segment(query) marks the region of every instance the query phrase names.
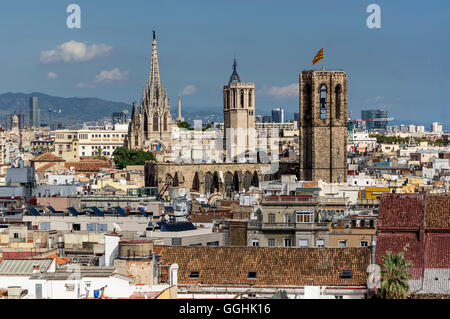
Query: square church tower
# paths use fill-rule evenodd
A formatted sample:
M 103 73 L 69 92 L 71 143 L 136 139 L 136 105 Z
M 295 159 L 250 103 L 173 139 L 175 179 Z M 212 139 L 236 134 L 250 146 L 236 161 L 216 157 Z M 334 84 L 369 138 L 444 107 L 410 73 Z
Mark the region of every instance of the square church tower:
M 299 76 L 299 149 L 299 175 L 301 180 L 316 181 L 320 179 L 325 182 L 346 182 L 347 176 L 347 78 L 345 71 L 335 70 L 326 70 L 322 67 L 322 70 L 316 70 L 302 71 Z

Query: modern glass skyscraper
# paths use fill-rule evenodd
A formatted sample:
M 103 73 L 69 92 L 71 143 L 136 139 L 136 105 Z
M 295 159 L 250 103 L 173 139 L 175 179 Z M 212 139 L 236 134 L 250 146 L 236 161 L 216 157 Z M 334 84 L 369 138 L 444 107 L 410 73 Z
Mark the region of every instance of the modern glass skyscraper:
M 40 127 L 40 111 L 38 107 L 38 97 L 33 96 L 35 97 L 30 97 L 30 113 L 29 111 L 30 116 L 29 121 L 30 121 L 30 125 L 32 128 L 36 128 Z
M 272 110 L 272 122 L 277 123 L 283 123 L 284 121 L 284 110 L 281 108 L 276 108 Z
M 361 113 L 361 119 L 366 122 L 366 128 L 367 130 L 378 129 L 387 130 L 387 126 L 388 122 L 387 120 L 388 116 L 388 112 L 384 110 L 362 110 Z

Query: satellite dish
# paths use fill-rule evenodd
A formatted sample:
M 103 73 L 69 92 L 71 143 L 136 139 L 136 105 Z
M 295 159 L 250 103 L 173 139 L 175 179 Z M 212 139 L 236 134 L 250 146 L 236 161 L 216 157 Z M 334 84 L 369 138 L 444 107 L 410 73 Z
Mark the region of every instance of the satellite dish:
M 119 225 L 117 223 L 113 222 L 113 226 L 115 230 L 120 231 L 121 231 L 121 229 Z

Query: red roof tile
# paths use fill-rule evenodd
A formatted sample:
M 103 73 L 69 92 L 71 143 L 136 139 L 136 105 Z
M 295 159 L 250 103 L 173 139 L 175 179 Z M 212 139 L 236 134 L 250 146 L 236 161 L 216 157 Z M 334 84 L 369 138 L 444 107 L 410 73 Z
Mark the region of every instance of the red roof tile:
M 422 194 L 402 194 L 382 193 L 379 208 L 378 229 L 389 228 L 400 228 L 404 227 L 411 228 L 419 228 L 422 223 L 424 207 Z
M 426 228 L 450 228 L 450 194 L 430 194 L 425 196 L 425 209 L 424 224 Z
M 194 284 L 201 282 L 205 285 L 233 285 L 282 286 L 326 285 L 333 286 L 365 286 L 367 277 L 366 270 L 370 262 L 370 248 L 283 248 L 255 247 L 195 247 L 155 246 L 155 252 L 158 251 L 161 256 L 162 263 L 166 265 L 174 263 L 179 264 L 178 277 L 179 284 Z M 340 279 L 341 270 L 352 270 L 354 276 L 350 279 Z M 199 280 L 190 278 L 191 271 L 199 271 Z M 248 272 L 257 272 L 256 279 L 248 279 Z
M 65 162 L 65 160 L 61 158 L 50 153 L 43 153 L 30 160 L 32 162 Z
M 450 269 L 450 233 L 427 233 L 426 236 L 426 246 L 425 251 L 426 255 L 425 266 L 427 268 L 443 268 Z

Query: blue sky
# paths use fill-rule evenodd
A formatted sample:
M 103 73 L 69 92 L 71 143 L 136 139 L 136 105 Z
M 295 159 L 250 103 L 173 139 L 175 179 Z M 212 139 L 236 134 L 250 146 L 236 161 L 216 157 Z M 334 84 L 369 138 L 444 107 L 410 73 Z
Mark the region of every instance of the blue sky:
M 349 76 L 348 105 L 355 118 L 360 116 L 360 109 L 384 108 L 397 119 L 429 122 L 437 120 L 450 125 L 449 107 L 450 95 L 449 64 L 450 42 L 450 1 L 364 1 L 360 0 L 284 1 L 247 0 L 207 1 L 155 1 L 141 0 L 119 1 L 81 0 L 45 0 L 41 1 L 3 0 L 0 15 L 1 63 L 0 92 L 28 92 L 38 91 L 57 96 L 95 97 L 129 103 L 138 98 L 148 76 L 151 50 L 152 30 L 157 32 L 160 68 L 162 80 L 168 87 L 172 108 L 176 107 L 177 96 L 188 86 L 183 97 L 184 108 L 222 108 L 222 89 L 232 71 L 233 56 L 237 57 L 240 80 L 256 82 L 256 113 L 268 114 L 271 108 L 280 106 L 285 108 L 288 118 L 299 108 L 295 87 L 300 71 L 313 68 L 311 61 L 318 50 L 324 46 L 325 68 L 345 69 Z M 62 61 L 59 46 L 70 41 L 86 47 L 89 54 Z M 81 29 L 69 29 L 66 25 L 66 6 L 76 2 L 81 8 Z M 366 27 L 367 7 L 371 2 L 381 6 L 381 29 L 370 29 Z

